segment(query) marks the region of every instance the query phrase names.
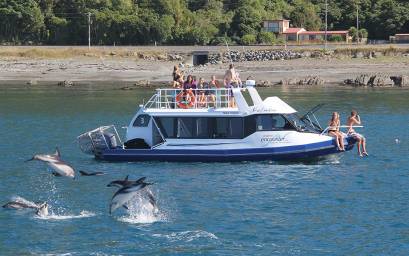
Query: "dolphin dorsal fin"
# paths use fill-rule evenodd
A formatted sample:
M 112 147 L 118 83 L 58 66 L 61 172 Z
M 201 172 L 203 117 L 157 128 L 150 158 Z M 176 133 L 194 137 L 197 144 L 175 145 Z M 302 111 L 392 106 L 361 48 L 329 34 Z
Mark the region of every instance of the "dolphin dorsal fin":
M 128 181 L 129 175 L 127 175 L 124 180 L 124 181 Z
M 55 155 L 59 157 L 61 157 L 61 155 L 60 151 L 58 147 L 56 147 Z
M 135 181 L 136 184 L 143 183 L 146 178 L 147 177 L 143 177 Z

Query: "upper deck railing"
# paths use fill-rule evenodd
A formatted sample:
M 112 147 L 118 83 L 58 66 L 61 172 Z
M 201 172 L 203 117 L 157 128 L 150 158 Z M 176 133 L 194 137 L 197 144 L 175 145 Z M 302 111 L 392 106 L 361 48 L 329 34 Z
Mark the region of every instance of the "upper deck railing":
M 164 109 L 195 109 L 218 108 L 234 108 L 235 106 L 233 95 L 231 89 L 221 88 L 215 88 L 213 89 L 186 89 L 188 90 L 180 89 L 156 89 L 156 93 L 152 96 L 144 106 L 145 108 Z

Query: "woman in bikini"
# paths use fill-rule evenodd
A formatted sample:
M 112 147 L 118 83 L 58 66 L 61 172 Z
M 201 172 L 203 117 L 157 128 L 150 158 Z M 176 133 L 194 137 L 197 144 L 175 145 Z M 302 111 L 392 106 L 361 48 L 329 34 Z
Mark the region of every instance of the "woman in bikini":
M 181 86 L 180 79 L 181 81 L 181 77 L 183 82 L 182 74 L 177 65 L 175 65 L 174 68 L 172 75 L 173 79 L 173 84 L 172 82 L 173 88 L 179 88 Z
M 358 145 L 357 147 L 358 153 L 360 157 L 367 156 L 368 156 L 368 154 L 366 150 L 366 140 L 364 136 L 356 132 L 353 128 L 354 125 L 361 125 L 361 122 L 360 117 L 355 110 L 352 110 L 351 115 L 348 119 L 347 123 L 348 129 L 348 130 L 347 134 L 352 137 L 357 141 Z
M 329 123 L 328 135 L 332 136 L 336 138 L 336 144 L 338 148 L 338 150 L 343 151 L 345 151 L 343 139 L 344 136 L 343 135 L 339 130 L 340 124 L 340 120 L 339 115 L 337 112 L 333 112 L 332 117 Z

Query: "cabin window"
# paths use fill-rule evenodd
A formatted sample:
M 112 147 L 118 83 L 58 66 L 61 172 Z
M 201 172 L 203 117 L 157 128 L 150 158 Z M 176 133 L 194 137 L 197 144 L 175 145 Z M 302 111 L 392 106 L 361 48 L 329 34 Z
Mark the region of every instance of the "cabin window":
M 196 118 L 196 134 L 197 138 L 209 138 L 211 137 L 209 131 L 209 118 Z
M 175 138 L 176 136 L 176 127 L 175 122 L 176 124 L 176 118 L 172 117 L 162 117 L 160 118 L 155 118 L 155 120 L 159 127 L 162 133 L 165 138 Z
M 243 118 L 237 117 L 233 117 L 235 118 L 211 118 L 211 122 L 212 138 L 219 139 L 239 139 L 243 138 Z
M 282 115 L 276 114 L 265 114 L 263 115 L 253 115 L 245 117 L 244 122 L 245 123 L 244 130 L 244 138 L 252 134 L 257 131 L 271 131 L 292 130 L 296 130 Z
M 170 117 L 160 117 L 155 119 L 165 138 L 183 138 L 187 139 L 191 138 L 204 139 L 239 139 L 243 138 L 243 118 L 227 118 L 199 117 L 201 118 L 189 117 L 178 118 Z
M 150 116 L 145 114 L 144 114 L 137 116 L 134 122 L 133 123 L 133 127 L 147 127 L 149 123 L 150 119 Z
M 194 118 L 184 117 L 185 118 L 178 118 L 177 121 L 177 138 L 190 138 L 194 137 L 195 126 L 195 122 Z

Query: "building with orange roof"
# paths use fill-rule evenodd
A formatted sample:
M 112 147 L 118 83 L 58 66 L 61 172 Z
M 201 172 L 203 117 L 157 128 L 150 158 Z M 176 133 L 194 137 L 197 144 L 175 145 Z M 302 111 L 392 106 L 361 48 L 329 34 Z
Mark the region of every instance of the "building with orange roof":
M 346 43 L 350 42 L 350 37 L 348 34 L 348 30 L 332 31 L 308 31 L 303 28 L 298 28 L 290 27 L 290 21 L 283 19 L 279 19 L 277 20 L 265 20 L 263 23 L 263 27 L 264 31 L 275 33 L 279 37 L 284 38 L 287 42 L 291 42 L 291 41 L 299 43 L 308 42 L 321 42 L 325 40 L 325 33 L 327 36 L 327 40 L 331 41 L 333 38 L 337 37 L 337 39 L 341 39 L 341 42 L 346 42 Z

